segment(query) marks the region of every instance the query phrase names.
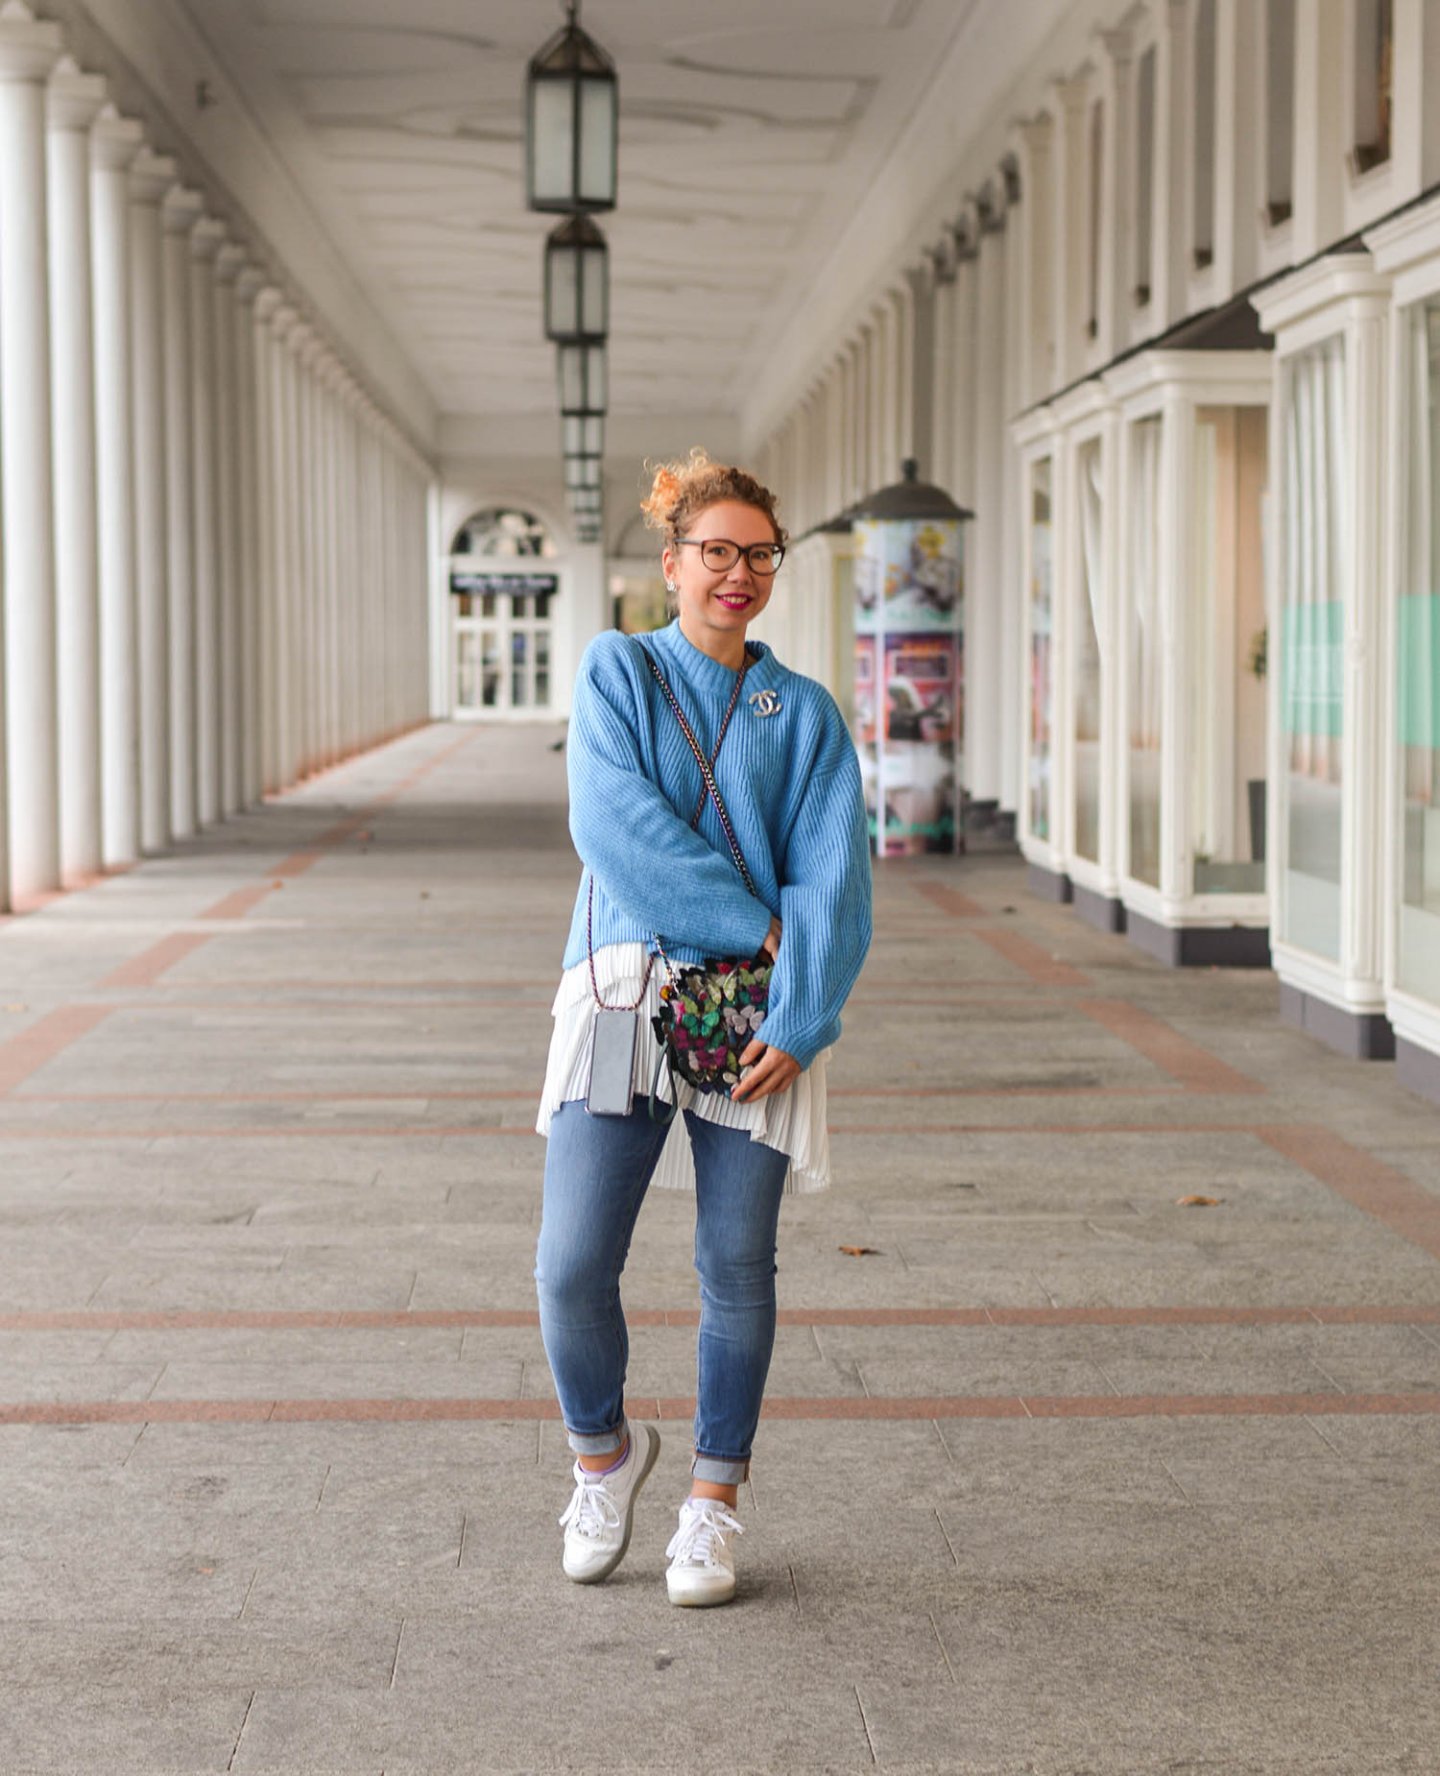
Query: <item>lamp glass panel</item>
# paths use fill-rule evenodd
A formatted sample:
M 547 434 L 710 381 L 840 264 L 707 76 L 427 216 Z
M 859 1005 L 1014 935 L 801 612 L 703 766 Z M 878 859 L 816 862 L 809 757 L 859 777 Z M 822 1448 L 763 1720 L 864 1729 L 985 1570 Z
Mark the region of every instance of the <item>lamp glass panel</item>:
M 532 197 L 535 201 L 558 203 L 570 197 L 573 191 L 574 161 L 574 120 L 573 87 L 568 79 L 531 80 L 531 146 L 533 173 Z
M 567 456 L 599 456 L 603 455 L 604 433 L 604 418 L 597 414 L 572 414 L 562 418 L 562 436 L 563 454 Z
M 558 361 L 561 412 L 566 415 L 586 413 L 602 414 L 606 407 L 605 349 L 602 345 L 560 345 Z
M 546 248 L 546 331 L 552 338 L 573 337 L 580 332 L 579 293 L 577 274 L 577 256 L 572 248 Z
M 582 78 L 580 85 L 580 138 L 579 199 L 586 206 L 612 207 L 616 200 L 615 148 L 618 89 L 614 80 L 606 78 Z
M 588 457 L 566 457 L 565 462 L 565 481 L 567 488 L 599 488 L 601 466 L 598 458 Z
M 608 251 L 598 246 L 585 249 L 581 269 L 580 331 L 590 337 L 604 337 L 608 332 Z

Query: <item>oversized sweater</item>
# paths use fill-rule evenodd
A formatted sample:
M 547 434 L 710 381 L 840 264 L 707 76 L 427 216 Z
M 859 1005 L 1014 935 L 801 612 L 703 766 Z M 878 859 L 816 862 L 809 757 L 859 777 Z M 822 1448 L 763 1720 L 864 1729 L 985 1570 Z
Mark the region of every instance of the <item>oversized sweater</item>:
M 567 968 L 586 959 L 589 874 L 594 874 L 593 946 L 660 938 L 673 961 L 757 954 L 776 913 L 784 926 L 762 1037 L 806 1066 L 839 1035 L 841 1010 L 864 960 L 871 938 L 871 873 L 865 809 L 855 748 L 835 701 L 820 684 L 788 670 L 760 643 L 714 772 L 759 898 L 745 889 L 708 796 L 697 830 L 689 825 L 702 784 L 698 765 L 634 638 L 610 631 L 594 639 L 582 658 L 575 689 L 568 745 L 571 835 L 584 866 L 564 959 Z M 675 623 L 645 638 L 703 749 L 712 752 L 737 675 L 693 646 Z M 779 708 L 767 717 L 758 711 L 775 700 Z M 774 698 L 751 702 L 763 690 Z

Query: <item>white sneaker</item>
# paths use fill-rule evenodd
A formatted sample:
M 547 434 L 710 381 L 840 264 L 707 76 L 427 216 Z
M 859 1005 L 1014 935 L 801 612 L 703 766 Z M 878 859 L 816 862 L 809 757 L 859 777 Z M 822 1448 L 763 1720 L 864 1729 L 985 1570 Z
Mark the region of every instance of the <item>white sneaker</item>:
M 630 1543 L 635 1497 L 656 1463 L 660 1446 L 659 1434 L 652 1426 L 629 1426 L 629 1449 L 623 1466 L 609 1475 L 588 1472 L 577 1462 L 574 1469 L 576 1489 L 559 1522 L 565 1530 L 562 1570 L 576 1583 L 597 1583 L 608 1577 L 622 1561 Z
M 677 1606 L 702 1607 L 724 1604 L 734 1597 L 736 1589 L 734 1555 L 726 1537 L 743 1533 L 743 1528 L 728 1506 L 717 1500 L 691 1497 L 679 1509 L 679 1528 L 665 1551 L 671 1562 L 667 1572 L 667 1588 L 670 1602 Z

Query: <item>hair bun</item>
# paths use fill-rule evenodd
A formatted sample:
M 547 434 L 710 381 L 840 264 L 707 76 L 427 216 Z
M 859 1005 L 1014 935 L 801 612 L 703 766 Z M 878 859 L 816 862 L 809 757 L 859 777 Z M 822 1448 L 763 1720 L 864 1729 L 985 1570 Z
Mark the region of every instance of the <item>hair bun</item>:
M 651 477 L 650 494 L 639 502 L 647 527 L 670 538 L 680 533 L 700 510 L 720 500 L 734 500 L 754 506 L 765 513 L 776 530 L 777 542 L 786 540 L 776 515 L 774 495 L 746 472 L 734 467 L 715 463 L 704 448 L 696 445 L 684 460 L 644 464 Z

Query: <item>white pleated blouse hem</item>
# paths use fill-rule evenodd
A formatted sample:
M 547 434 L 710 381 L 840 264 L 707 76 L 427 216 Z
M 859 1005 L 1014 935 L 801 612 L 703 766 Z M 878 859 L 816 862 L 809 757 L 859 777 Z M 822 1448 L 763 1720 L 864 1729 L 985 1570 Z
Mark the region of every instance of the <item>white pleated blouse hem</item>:
M 715 1124 L 749 1131 L 750 1138 L 785 1154 L 791 1159 L 784 1191 L 789 1194 L 818 1192 L 830 1186 L 830 1162 L 826 1095 L 826 1068 L 831 1049 L 824 1049 L 789 1088 L 752 1103 L 736 1103 L 722 1093 L 699 1093 L 684 1084 L 679 1087 L 679 1107 Z M 563 1103 L 583 1102 L 587 1094 L 592 1054 L 594 1004 L 588 964 L 583 961 L 563 973 L 552 1009 L 554 1027 L 536 1129 L 547 1136 L 553 1115 Z M 608 1006 L 629 1005 L 639 994 L 647 957 L 646 945 L 634 942 L 607 945 L 595 952 L 596 977 L 601 997 Z M 632 1081 L 637 1107 L 647 1101 L 661 1053 L 650 1020 L 659 1012 L 659 989 L 664 977 L 663 963 L 657 959 L 639 1007 L 641 1022 Z M 652 1183 L 661 1188 L 694 1190 L 693 1159 L 682 1116 L 675 1117 Z M 662 1071 L 659 1098 L 671 1102 L 669 1076 Z

